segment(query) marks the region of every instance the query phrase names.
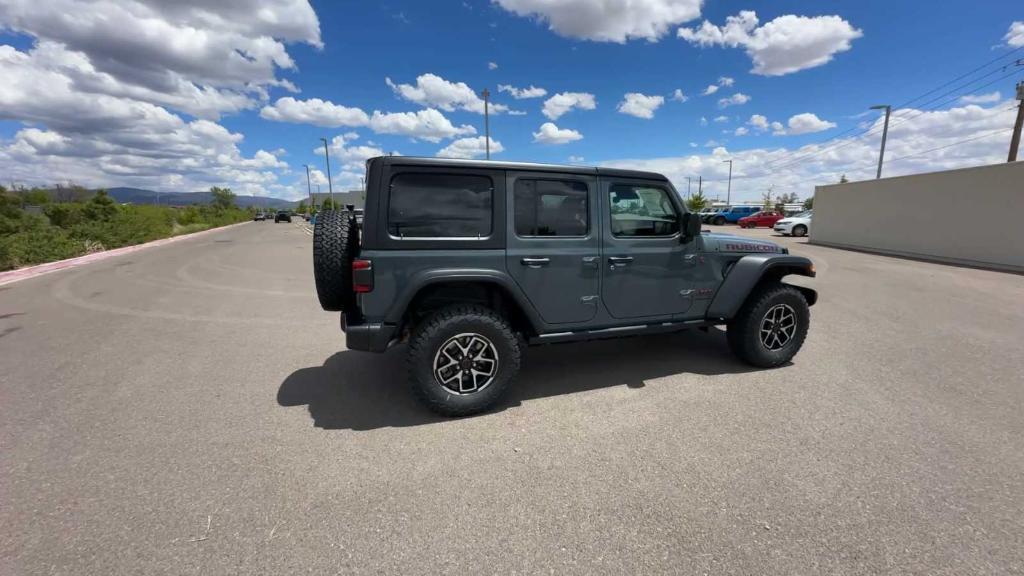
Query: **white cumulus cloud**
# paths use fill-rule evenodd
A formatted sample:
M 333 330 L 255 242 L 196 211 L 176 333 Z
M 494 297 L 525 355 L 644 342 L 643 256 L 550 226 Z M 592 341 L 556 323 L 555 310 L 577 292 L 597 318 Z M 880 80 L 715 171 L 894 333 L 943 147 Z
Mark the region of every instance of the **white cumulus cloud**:
M 459 109 L 484 114 L 484 101 L 473 89 L 463 82 L 451 82 L 430 72 L 416 77 L 416 85 L 406 84 L 396 84 L 389 78 L 385 79 L 386 84 L 399 96 L 404 99 L 428 108 L 437 108 L 449 112 Z M 495 114 L 507 111 L 507 106 L 491 102 L 489 106 L 490 112 Z
M 593 94 L 581 92 L 564 92 L 553 95 L 545 101 L 542 110 L 543 114 L 551 120 L 556 120 L 560 117 L 574 108 L 585 110 L 592 110 L 596 108 L 596 100 Z
M 674 91 L 672 95 L 672 100 L 679 102 L 686 102 L 689 98 L 685 95 L 681 89 L 677 88 Z
M 748 124 L 752 126 L 756 129 L 762 131 L 767 130 L 769 126 L 767 117 L 758 114 L 754 114 L 749 118 Z
M 970 95 L 966 95 L 960 98 L 960 103 L 971 104 L 980 104 L 997 102 L 1001 100 L 1001 94 L 998 90 L 987 94 Z
M 741 126 L 741 127 L 736 128 L 733 135 L 740 136 L 748 135 L 749 131 L 746 127 Z
M 665 103 L 665 97 L 658 95 L 645 95 L 641 93 L 627 93 L 617 109 L 621 113 L 644 119 L 652 119 L 656 110 Z
M 264 106 L 260 112 L 261 117 L 268 120 L 284 122 L 301 123 L 326 127 L 355 126 L 365 126 L 369 121 L 368 115 L 362 110 L 358 108 L 347 107 L 317 98 L 305 100 L 298 100 L 290 96 L 280 98 L 272 105 Z
M 731 96 L 719 99 L 717 104 L 721 108 L 725 108 L 730 106 L 747 104 L 751 99 L 751 97 L 745 94 L 737 92 Z
M 672 26 L 698 18 L 701 13 L 701 0 L 493 0 L 502 8 L 519 16 L 532 17 L 546 24 L 553 31 L 562 36 L 595 41 L 623 43 L 631 39 L 643 39 L 657 42 Z
M 716 93 L 721 88 L 716 84 L 709 84 L 706 88 L 701 94 L 705 96 L 711 95 Z
M 584 137 L 578 131 L 567 129 L 561 129 L 551 122 L 546 122 L 540 127 L 538 132 L 533 133 L 534 142 L 545 144 L 564 144 L 582 139 Z
M 526 99 L 543 97 L 547 95 L 547 90 L 531 85 L 527 88 L 518 88 L 511 85 L 504 84 L 498 86 L 498 91 L 509 93 L 514 99 Z
M 760 26 L 755 11 L 741 11 L 738 15 L 727 17 L 725 26 L 717 26 L 707 21 L 697 28 L 680 28 L 677 33 L 679 37 L 703 47 L 714 46 L 743 47 L 754 64 L 752 72 L 759 75 L 775 76 L 787 74 L 822 65 L 830 61 L 835 54 L 851 49 L 851 42 L 864 34 L 839 16 L 819 16 L 811 17 L 792 15 L 780 16 Z
M 723 76 L 718 79 L 718 84 L 723 87 L 731 87 L 734 83 L 734 78 Z
M 814 113 L 802 113 L 790 117 L 788 121 L 788 128 L 786 133 L 790 135 L 798 135 L 819 132 L 827 130 L 836 127 L 835 122 L 826 121 L 819 118 Z
M 1024 46 L 1024 21 L 1014 21 L 1010 26 L 1009 30 L 1003 38 L 1007 46 L 1014 48 Z
M 460 158 L 471 159 L 485 155 L 488 141 L 484 136 L 463 138 L 455 140 L 445 147 L 438 151 L 436 155 L 443 158 Z M 490 138 L 490 152 L 493 154 L 503 152 L 504 148 L 500 142 Z
M 369 126 L 375 133 L 384 134 L 401 135 L 430 142 L 438 142 L 443 139 L 475 134 L 477 129 L 470 125 L 455 126 L 442 114 L 437 110 L 429 108 L 413 112 L 402 112 L 386 113 L 375 110 L 369 120 Z

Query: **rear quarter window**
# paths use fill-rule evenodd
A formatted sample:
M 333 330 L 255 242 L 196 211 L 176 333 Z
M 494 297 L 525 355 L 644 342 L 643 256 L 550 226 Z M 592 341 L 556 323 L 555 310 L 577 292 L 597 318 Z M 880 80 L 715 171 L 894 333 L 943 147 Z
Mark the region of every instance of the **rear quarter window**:
M 487 176 L 428 173 L 402 173 L 393 177 L 390 183 L 390 191 L 387 224 L 389 235 L 396 238 L 485 238 L 491 235 L 493 228 L 493 183 Z

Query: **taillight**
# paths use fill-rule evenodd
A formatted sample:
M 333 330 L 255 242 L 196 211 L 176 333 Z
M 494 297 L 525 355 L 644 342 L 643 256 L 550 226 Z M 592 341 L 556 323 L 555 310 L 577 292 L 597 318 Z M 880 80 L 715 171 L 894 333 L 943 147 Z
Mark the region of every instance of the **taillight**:
M 367 293 L 372 291 L 373 287 L 373 276 L 372 261 L 364 259 L 356 259 L 352 261 L 353 283 L 353 290 L 357 293 Z

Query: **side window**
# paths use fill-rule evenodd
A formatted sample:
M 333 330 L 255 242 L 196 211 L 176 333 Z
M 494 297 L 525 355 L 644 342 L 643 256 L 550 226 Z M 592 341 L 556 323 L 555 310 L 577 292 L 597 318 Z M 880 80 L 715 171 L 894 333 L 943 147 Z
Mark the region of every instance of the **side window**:
M 529 179 L 517 179 L 514 189 L 515 231 L 518 236 L 571 237 L 581 237 L 586 235 L 589 227 L 588 214 L 588 189 L 585 183 L 576 181 Z
M 401 173 L 391 179 L 388 216 L 388 231 L 391 236 L 402 238 L 482 238 L 490 236 L 492 228 L 493 189 L 491 179 L 483 176 L 428 173 Z
M 610 187 L 611 230 L 616 237 L 647 237 L 670 236 L 679 232 L 679 217 L 672 203 L 667 189 L 649 186 L 616 184 Z

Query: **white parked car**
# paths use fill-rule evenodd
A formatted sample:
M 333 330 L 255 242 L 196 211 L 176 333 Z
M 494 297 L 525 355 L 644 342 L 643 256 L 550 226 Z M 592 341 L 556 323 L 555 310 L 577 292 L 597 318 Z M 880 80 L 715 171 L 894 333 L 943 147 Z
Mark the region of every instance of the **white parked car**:
M 774 231 L 785 235 L 790 235 L 798 237 L 806 236 L 810 232 L 813 210 L 809 210 L 799 214 L 785 218 L 776 222 L 773 228 Z

